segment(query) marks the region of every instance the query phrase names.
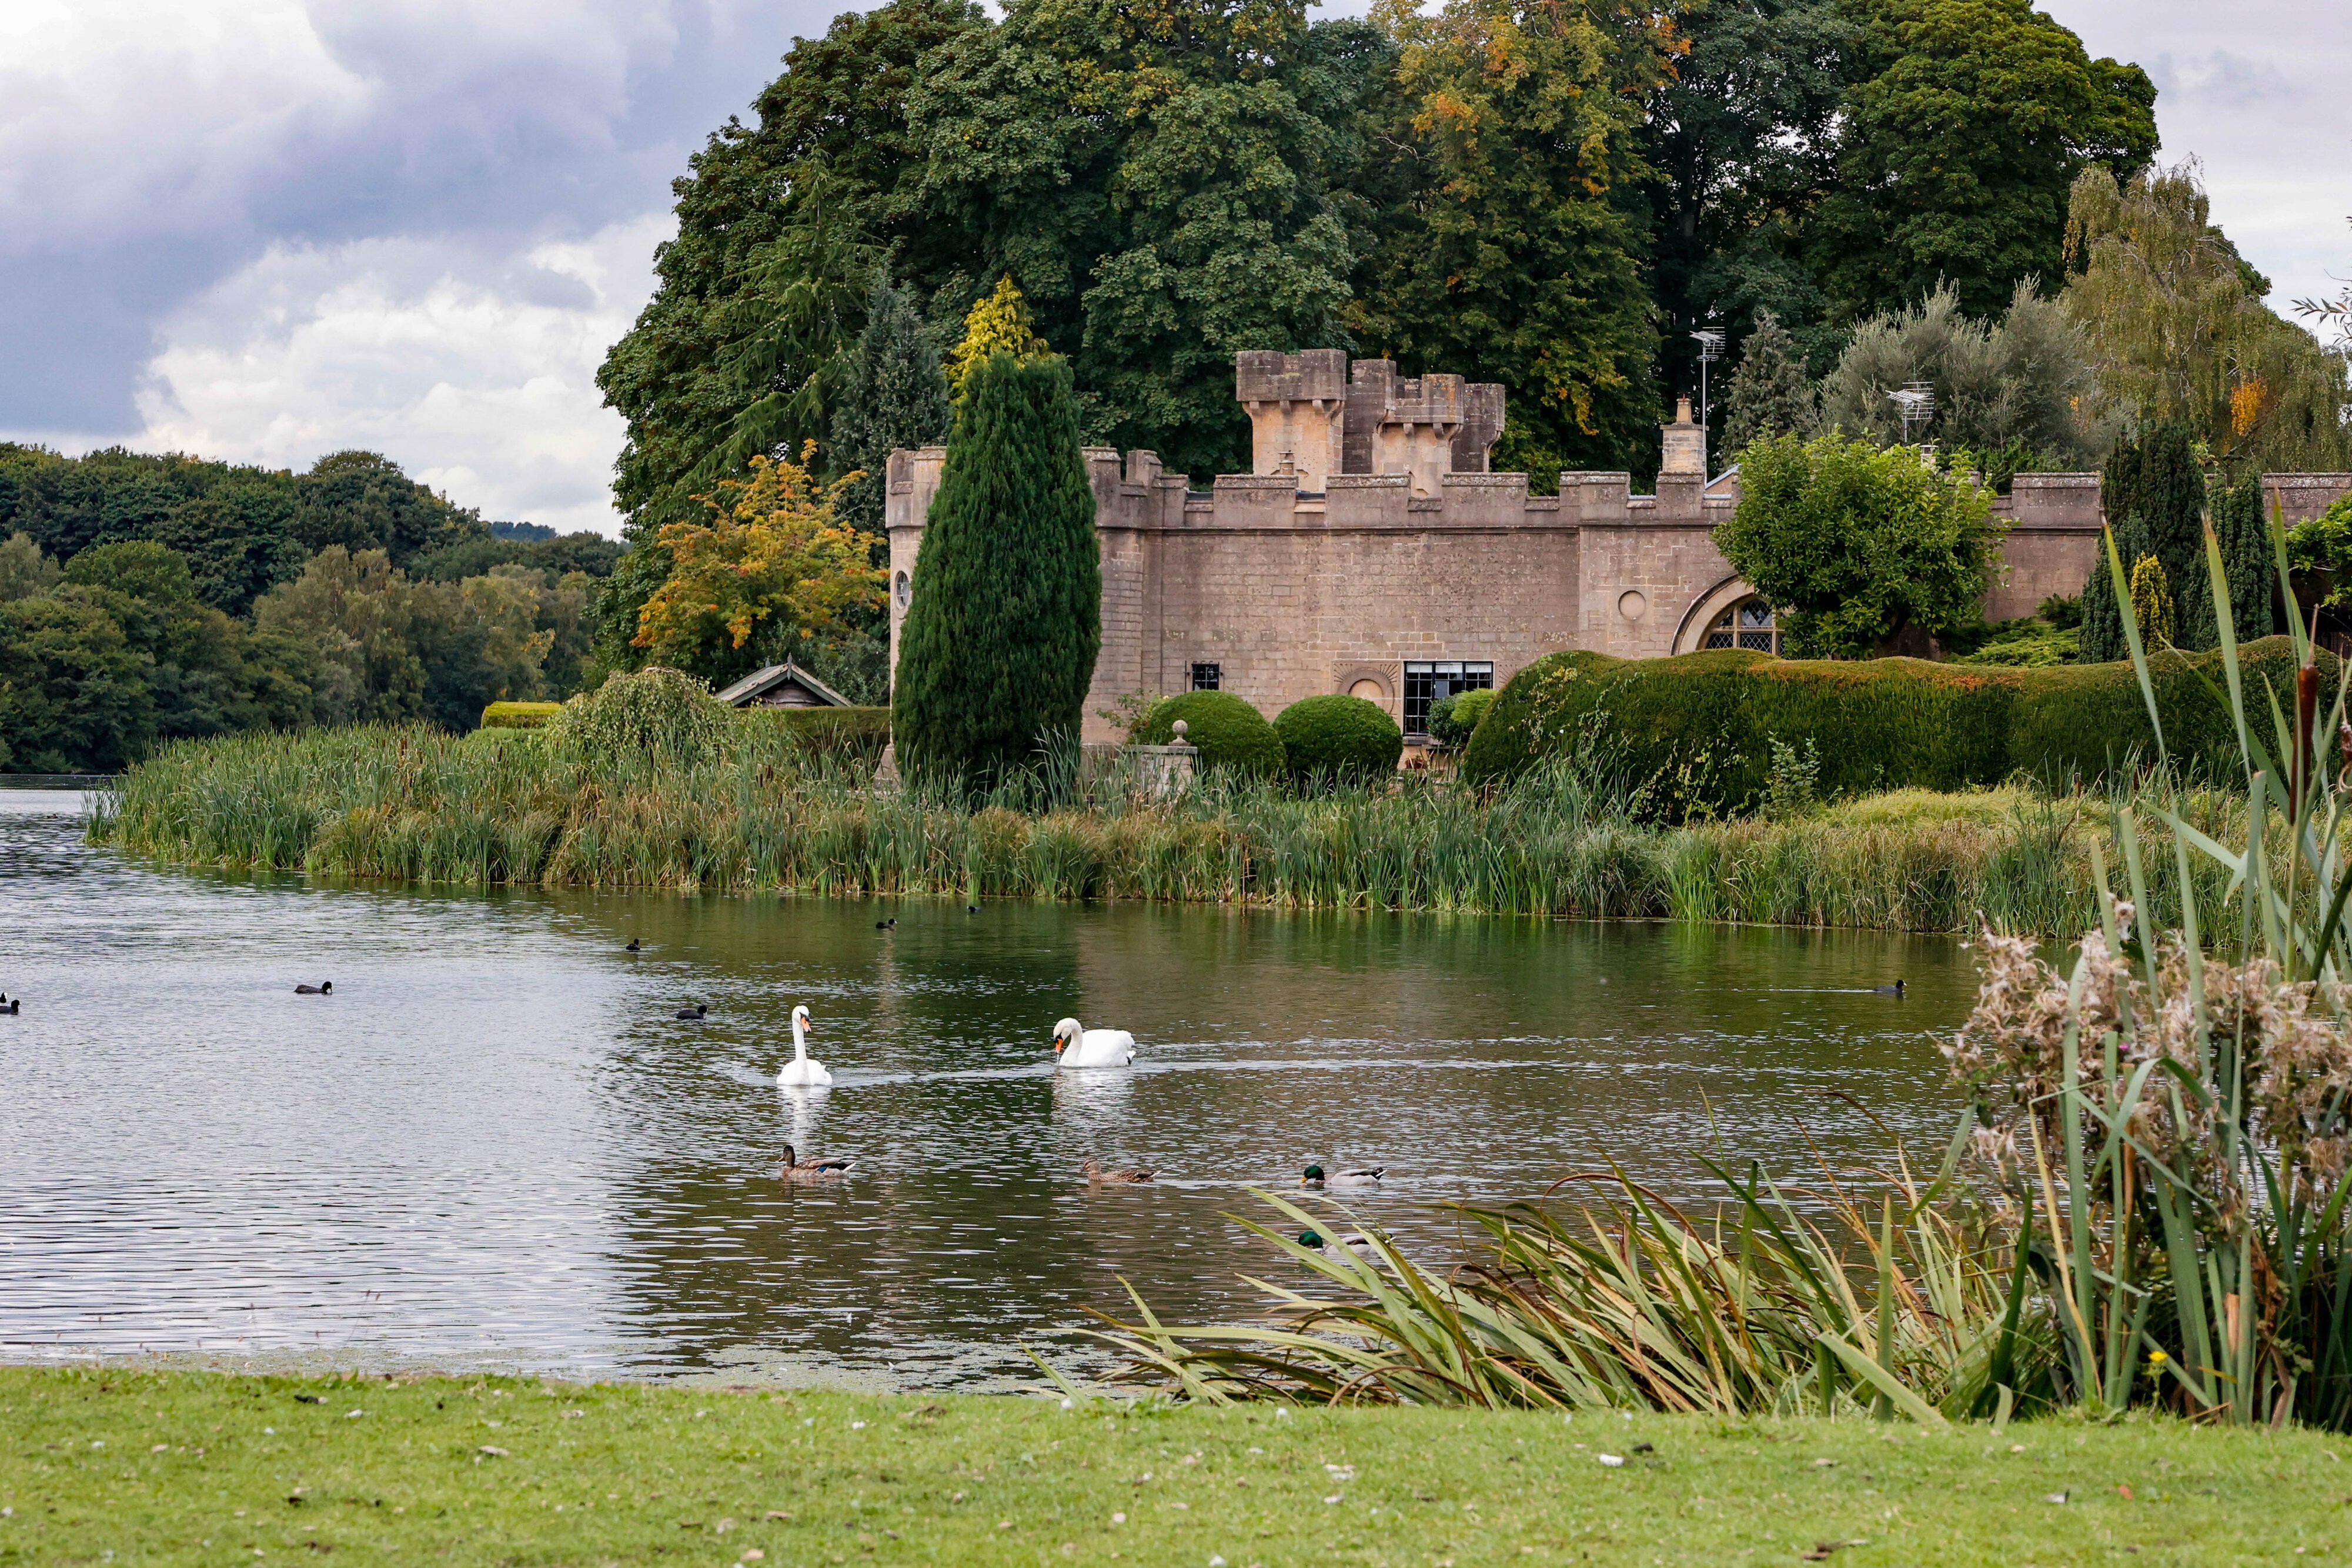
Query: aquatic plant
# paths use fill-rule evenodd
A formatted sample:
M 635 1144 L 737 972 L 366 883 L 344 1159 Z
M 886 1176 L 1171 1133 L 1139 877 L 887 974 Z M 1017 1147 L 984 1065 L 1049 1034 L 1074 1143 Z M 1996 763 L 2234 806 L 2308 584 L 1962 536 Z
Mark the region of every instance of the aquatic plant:
M 1364 1231 L 1372 1253 L 1308 1248 L 1265 1225 L 1241 1222 L 1341 1292 L 1323 1299 L 1254 1280 L 1275 1298 L 1272 1322 L 1169 1327 L 1137 1297 L 1138 1322 L 1114 1323 L 1100 1335 L 1129 1354 L 1135 1372 L 1210 1403 L 1264 1397 L 1336 1403 L 1435 1403 L 1501 1407 L 1630 1407 L 1720 1415 L 1893 1412 L 1931 1423 L 2010 1410 L 2019 1387 L 2046 1391 L 2054 1343 L 2047 1301 L 2013 1301 L 2008 1254 L 1985 1245 L 1981 1230 L 1933 1200 L 1948 1190 L 1957 1144 L 1938 1177 L 1922 1181 L 1901 1162 L 1856 1187 L 1829 1176 L 1819 1192 L 1785 1193 L 1752 1168 L 1744 1176 L 1716 1168 L 1737 1202 L 1706 1220 L 1693 1219 L 1617 1169 L 1566 1179 L 1554 1188 L 1599 1183 L 1603 1196 L 1562 1214 L 1544 1203 L 1456 1209 L 1486 1233 L 1472 1260 L 1439 1273 L 1424 1268 L 1379 1230 Z M 1333 1218 L 1259 1192 L 1295 1228 L 1330 1229 Z M 1352 1228 L 1354 1215 L 1327 1205 Z

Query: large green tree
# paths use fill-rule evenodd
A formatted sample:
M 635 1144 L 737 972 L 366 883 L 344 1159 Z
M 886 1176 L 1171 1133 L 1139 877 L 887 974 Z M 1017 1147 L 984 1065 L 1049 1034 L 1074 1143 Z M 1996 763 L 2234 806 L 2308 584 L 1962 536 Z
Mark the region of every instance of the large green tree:
M 2090 57 L 2076 36 L 2025 0 L 1848 0 L 1859 23 L 1842 117 L 1838 179 L 1809 227 L 1808 244 L 1826 291 L 1852 315 L 1922 298 L 1941 282 L 1955 288 L 1963 309 L 1979 317 L 1998 314 L 2021 281 L 2036 278 L 2053 287 L 2063 275 L 2068 191 L 2080 172 L 2095 164 L 2126 177 L 2147 163 L 2157 147 L 2153 86 L 2140 67 Z
M 1711 326 L 1727 332 L 1735 359 L 1759 310 L 1770 313 L 1816 373 L 1828 368 L 1841 341 L 1831 301 L 1806 256 L 1804 241 L 1813 213 L 1835 183 L 1840 150 L 1838 113 L 1846 88 L 1857 20 L 1848 0 L 1711 0 L 1679 11 L 1674 22 L 1684 48 L 1650 99 L 1641 141 L 1649 172 L 1640 187 L 1652 243 L 1651 283 L 1664 329 L 1659 359 L 1665 386 L 1695 392 L 1699 382 L 1692 329 Z
M 1990 494 L 1955 476 L 1929 469 L 1906 447 L 1884 448 L 1832 432 L 1809 442 L 1791 435 L 1766 437 L 1750 444 L 1741 457 L 1741 497 L 1732 517 L 1716 528 L 1715 540 L 1727 561 L 1764 598 L 1782 611 L 1791 653 L 1825 657 L 1864 657 L 1913 630 L 1931 636 L 1976 622 L 2000 561 L 2000 528 L 1991 518 Z
M 1001 350 L 979 361 L 969 374 L 913 577 L 913 599 L 900 631 L 900 653 L 893 689 L 893 733 L 900 766 L 911 773 L 986 783 L 1034 759 L 1040 748 L 1076 742 L 1100 642 L 1100 569 L 1093 499 L 1080 448 L 1077 401 L 1067 361 L 1049 354 L 1024 361 Z
M 719 478 L 743 476 L 751 456 L 826 437 L 845 360 L 863 328 L 863 308 L 879 261 L 890 254 L 919 272 L 932 257 L 962 255 L 960 235 L 924 221 L 919 204 L 927 161 L 925 134 L 909 127 L 906 110 L 926 53 L 987 25 L 971 0 L 893 0 L 868 12 L 841 15 L 821 39 L 795 38 L 780 74 L 757 99 L 755 125 L 730 117 L 673 184 L 679 232 L 656 253 L 656 289 L 635 323 L 609 350 L 597 382 L 627 429 L 613 486 L 630 549 L 598 597 L 598 653 L 613 667 L 635 667 L 638 610 L 671 574 L 657 537 L 663 525 L 697 518 Z
M 1400 195 L 1372 226 L 1357 332 L 1363 348 L 1394 352 L 1408 371 L 1444 371 L 1505 384 L 1510 422 L 1495 458 L 1498 466 L 1555 476 L 1561 467 L 1631 467 L 1655 447 L 1658 399 L 1651 371 L 1657 337 L 1640 262 L 1641 229 L 1630 208 L 1643 168 L 1639 143 L 1643 97 L 1664 75 L 1672 36 L 1654 20 L 1561 0 L 1454 0 L 1426 16 L 1405 0 L 1387 0 L 1374 13 L 1400 47 L 1380 126 L 1387 162 L 1411 166 Z
M 1339 343 L 1353 252 L 1334 185 L 1348 179 L 1359 152 L 1354 119 L 1368 69 L 1383 53 L 1363 23 L 1307 24 L 1303 0 L 1010 0 L 1000 26 L 954 39 L 926 71 L 908 108 L 927 145 L 925 214 L 958 240 L 958 254 L 924 277 L 939 314 L 962 309 L 1009 274 L 1031 305 L 1045 337 L 1066 347 L 1088 406 L 1088 434 L 1116 445 L 1154 445 L 1174 470 L 1203 474 L 1245 467 L 1249 424 L 1233 399 L 1233 355 L 1240 349 L 1299 349 Z

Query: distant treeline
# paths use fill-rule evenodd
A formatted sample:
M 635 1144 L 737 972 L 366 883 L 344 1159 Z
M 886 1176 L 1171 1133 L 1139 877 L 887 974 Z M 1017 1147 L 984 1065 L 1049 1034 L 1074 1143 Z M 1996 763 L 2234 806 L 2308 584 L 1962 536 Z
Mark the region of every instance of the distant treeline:
M 170 737 L 368 720 L 418 719 L 468 729 L 488 701 L 567 695 L 593 674 L 587 649 L 594 581 L 609 574 L 620 547 L 593 532 L 560 536 L 536 524 L 493 524 L 407 477 L 391 460 L 366 451 L 331 454 L 303 473 L 111 449 L 72 459 L 38 447 L 0 443 L 0 771 L 113 770 Z

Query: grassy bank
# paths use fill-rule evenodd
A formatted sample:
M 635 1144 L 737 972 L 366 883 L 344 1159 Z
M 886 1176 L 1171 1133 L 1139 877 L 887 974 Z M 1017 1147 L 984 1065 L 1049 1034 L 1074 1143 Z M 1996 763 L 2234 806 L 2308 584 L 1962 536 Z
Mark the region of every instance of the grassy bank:
M 530 736 L 457 737 L 418 728 L 362 727 L 174 745 L 131 770 L 92 828 L 94 839 L 172 862 L 477 886 L 505 883 L 758 892 L 1142 899 L 1927 930 L 1959 929 L 1979 910 L 2007 930 L 2074 934 L 2096 922 L 2086 824 L 2106 822 L 2105 802 L 2010 789 L 1952 796 L 1906 790 L 1834 805 L 1804 816 L 1656 826 L 1629 817 L 1620 793 L 1559 770 L 1538 770 L 1486 796 L 1437 781 L 1302 795 L 1268 783 L 1213 782 L 1176 802 L 1148 802 L 1114 774 L 1054 790 L 1024 779 L 978 802 L 915 789 L 877 792 L 856 767 L 805 754 L 788 736 L 749 733 L 719 758 L 667 767 L 578 766 Z M 2153 896 L 2173 901 L 2171 856 L 2155 855 Z
M 1790 1563 L 1830 1556 L 1847 1564 L 2210 1564 L 2337 1558 L 2352 1549 L 2339 1441 L 2297 1431 L 2218 1431 L 2163 1419 L 1974 1425 L 1939 1432 L 1879 1423 L 1386 1410 L 1060 1407 L 1042 1400 L 747 1394 L 670 1385 L 578 1386 L 480 1378 L 403 1381 L 0 1370 L 0 1563 L 222 1563 L 297 1555 L 386 1563 Z

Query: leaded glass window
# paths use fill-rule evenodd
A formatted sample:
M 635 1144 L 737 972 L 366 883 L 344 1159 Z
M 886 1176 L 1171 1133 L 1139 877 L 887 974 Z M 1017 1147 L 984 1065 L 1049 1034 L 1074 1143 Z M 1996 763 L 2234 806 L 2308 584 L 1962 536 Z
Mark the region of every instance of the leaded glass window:
M 1709 627 L 1703 645 L 1706 648 L 1739 648 L 1778 654 L 1780 651 L 1780 632 L 1771 605 L 1760 599 L 1752 597 L 1742 600 L 1726 611 Z

